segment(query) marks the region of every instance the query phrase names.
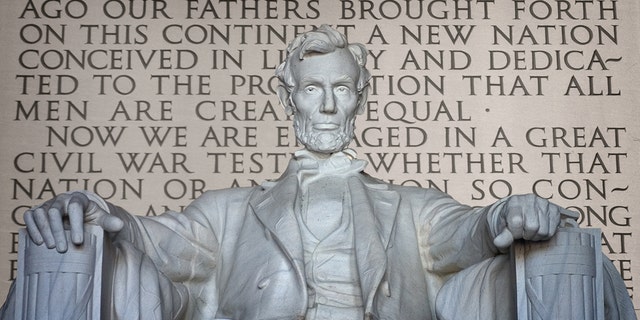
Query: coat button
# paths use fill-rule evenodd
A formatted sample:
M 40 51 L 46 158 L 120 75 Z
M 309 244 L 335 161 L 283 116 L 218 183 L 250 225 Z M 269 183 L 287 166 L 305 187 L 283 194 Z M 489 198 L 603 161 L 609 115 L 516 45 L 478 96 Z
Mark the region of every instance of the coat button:
M 269 285 L 270 281 L 270 280 L 271 279 L 267 278 L 259 282 L 257 287 L 259 288 L 257 289 L 263 289 Z
M 381 284 L 383 293 L 386 297 L 391 297 L 389 282 L 387 281 L 383 281 Z

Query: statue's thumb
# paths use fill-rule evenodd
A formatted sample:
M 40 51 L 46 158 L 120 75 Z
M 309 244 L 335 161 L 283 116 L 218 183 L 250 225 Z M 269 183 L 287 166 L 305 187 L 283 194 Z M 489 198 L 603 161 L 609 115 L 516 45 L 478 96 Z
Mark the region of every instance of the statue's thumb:
M 99 224 L 105 231 L 110 232 L 116 232 L 120 231 L 123 227 L 124 226 L 124 222 L 119 218 L 113 215 L 109 214 L 106 214 L 101 217 Z
M 514 240 L 514 238 L 512 234 L 509 230 L 508 228 L 504 228 L 501 233 L 496 236 L 493 241 L 494 245 L 500 250 L 502 251 L 510 247 Z

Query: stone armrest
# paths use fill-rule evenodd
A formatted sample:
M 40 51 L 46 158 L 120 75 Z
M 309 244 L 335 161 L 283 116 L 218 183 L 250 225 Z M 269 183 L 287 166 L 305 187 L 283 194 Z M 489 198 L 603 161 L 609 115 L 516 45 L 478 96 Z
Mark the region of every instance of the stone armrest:
M 109 241 L 105 241 L 106 237 L 103 230 L 96 226 L 86 226 L 83 245 L 78 246 L 70 244 L 67 252 L 63 254 L 59 253 L 55 249 L 49 249 L 44 245 L 39 246 L 32 242 L 25 229 L 20 230 L 17 277 L 14 284 L 15 306 L 13 319 L 20 320 L 25 319 L 52 319 L 89 320 L 110 319 L 111 295 L 111 267 L 113 255 Z M 67 239 L 70 243 L 69 232 L 67 232 Z
M 560 228 L 554 237 L 548 241 L 538 242 L 516 242 L 512 247 L 512 258 L 515 277 L 517 314 L 517 320 L 550 319 L 571 319 L 604 320 L 603 275 L 600 229 L 590 229 L 572 228 Z

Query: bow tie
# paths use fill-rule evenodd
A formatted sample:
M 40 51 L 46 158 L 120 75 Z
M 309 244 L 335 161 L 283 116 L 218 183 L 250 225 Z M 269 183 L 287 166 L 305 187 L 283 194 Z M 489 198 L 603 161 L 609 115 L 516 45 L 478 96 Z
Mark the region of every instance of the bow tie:
M 340 152 L 334 153 L 326 158 L 322 158 L 305 149 L 306 150 L 300 150 L 294 153 L 294 159 L 298 165 L 297 174 L 300 182 L 305 185 L 319 178 L 330 176 L 341 176 L 345 177 L 352 174 L 357 174 L 363 171 L 368 162 L 356 158 L 356 152 L 351 149 L 346 149 Z

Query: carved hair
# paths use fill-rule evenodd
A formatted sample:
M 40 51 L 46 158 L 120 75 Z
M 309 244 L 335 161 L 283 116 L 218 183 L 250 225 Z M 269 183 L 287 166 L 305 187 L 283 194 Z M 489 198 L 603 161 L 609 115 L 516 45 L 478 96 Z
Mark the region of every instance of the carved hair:
M 327 54 L 339 49 L 347 48 L 355 60 L 359 67 L 359 78 L 357 84 L 357 90 L 360 96 L 359 106 L 363 108 L 367 96 L 366 91 L 370 77 L 370 73 L 366 68 L 367 51 L 364 45 L 357 43 L 349 44 L 344 35 L 327 25 L 322 25 L 315 30 L 304 33 L 296 37 L 289 45 L 287 49 L 287 56 L 284 61 L 280 64 L 276 70 L 276 75 L 280 81 L 280 86 L 278 94 L 281 102 L 289 114 L 292 112 L 291 107 L 290 95 L 296 84 L 291 68 L 293 59 L 303 60 L 307 57 L 316 54 Z

